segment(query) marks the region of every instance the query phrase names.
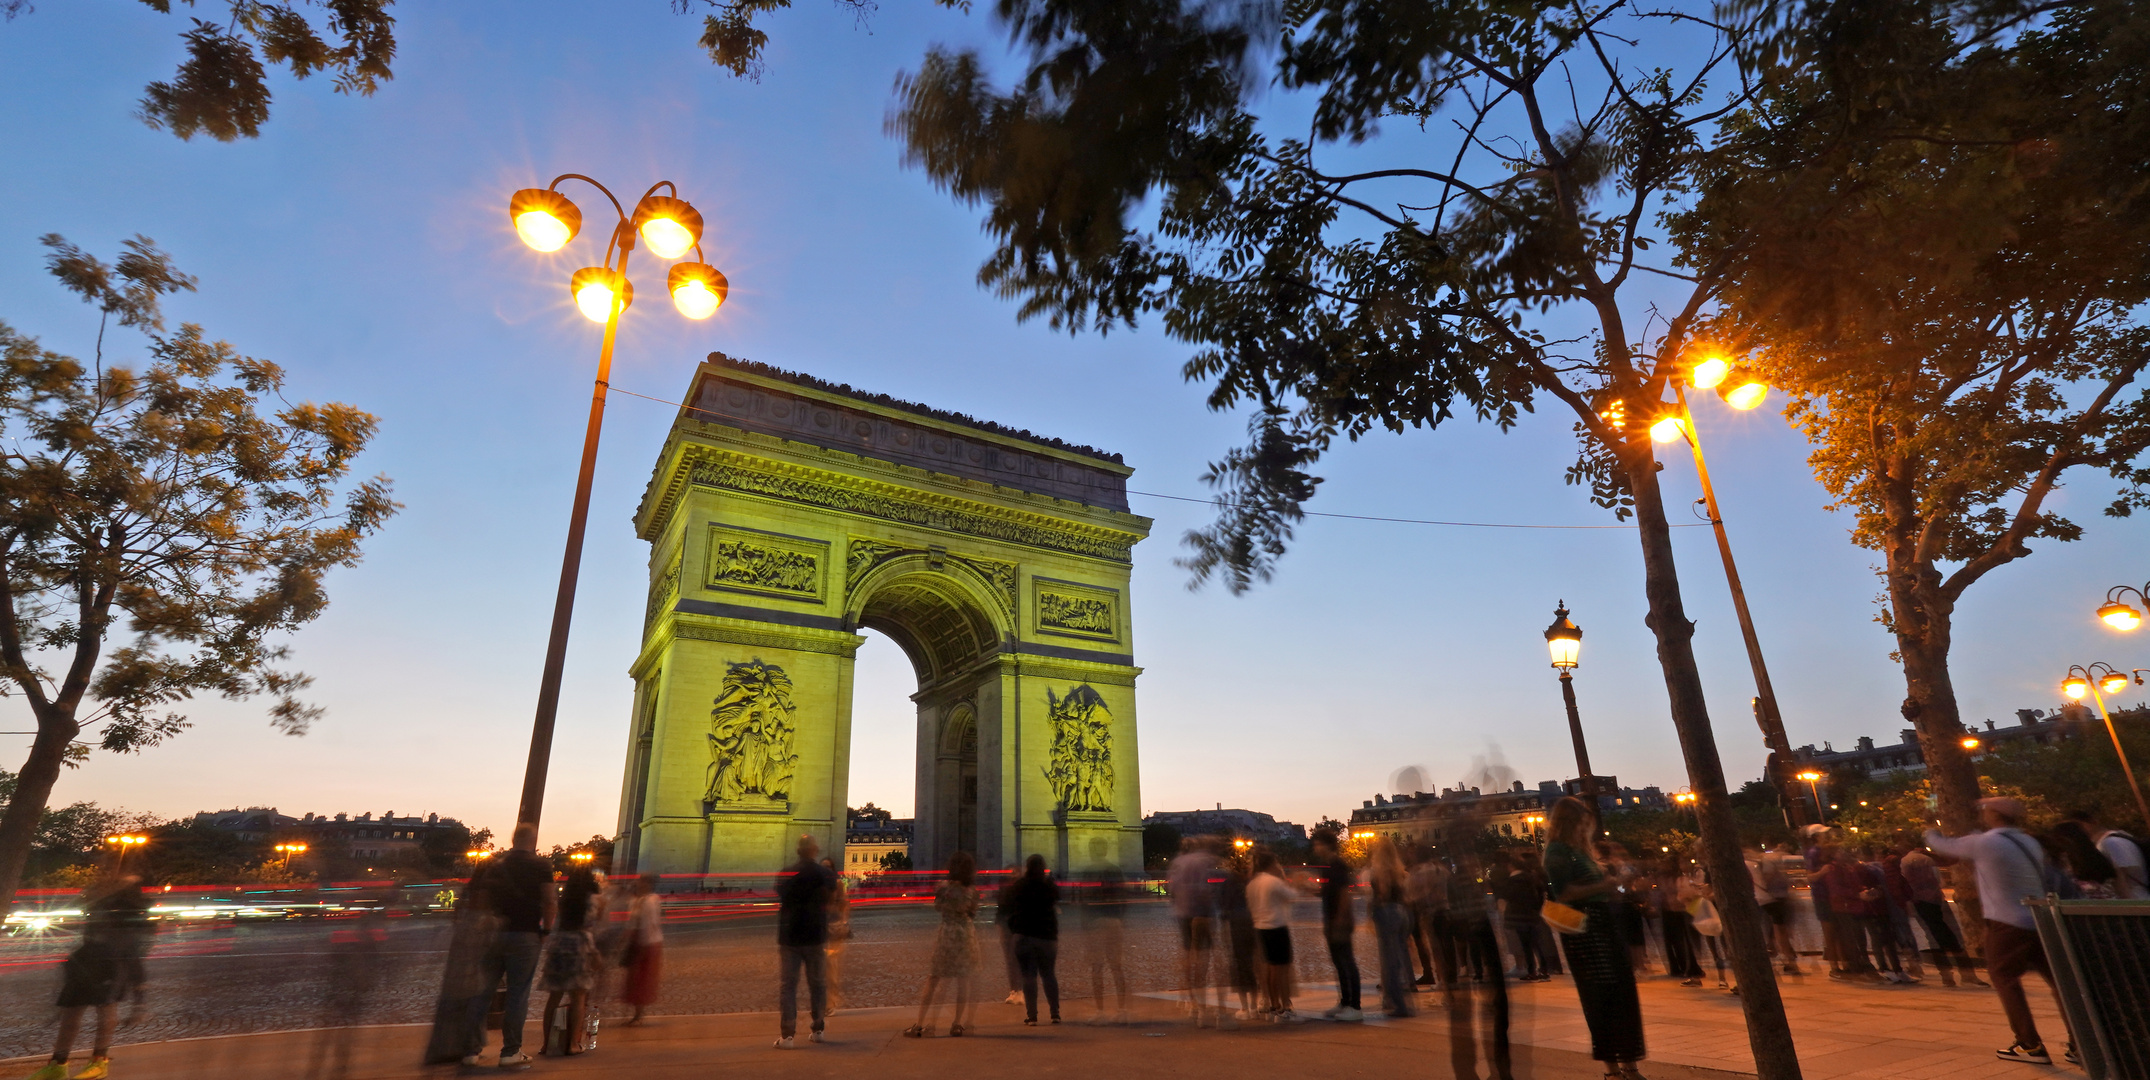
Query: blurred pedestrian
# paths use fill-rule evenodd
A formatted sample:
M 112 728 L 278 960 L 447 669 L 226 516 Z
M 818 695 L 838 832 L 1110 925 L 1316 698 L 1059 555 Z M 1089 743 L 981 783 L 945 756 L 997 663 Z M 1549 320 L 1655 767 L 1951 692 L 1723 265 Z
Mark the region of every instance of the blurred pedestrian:
M 1665 853 L 1658 862 L 1653 880 L 1659 904 L 1659 923 L 1668 976 L 1679 978 L 1684 986 L 1701 986 L 1703 971 L 1697 958 L 1698 936 L 1693 930 L 1692 917 L 1680 892 L 1683 876 L 1681 855 Z
M 1699 848 L 1682 857 L 1683 874 L 1677 892 L 1677 900 L 1689 912 L 1694 939 L 1711 954 L 1720 989 L 1728 989 L 1726 958 L 1722 941 L 1723 925 L 1713 883 L 1700 860 Z M 1699 949 L 1695 954 L 1696 968 L 1699 974 Z
M 1293 1010 L 1293 970 L 1294 960 L 1290 925 L 1298 893 L 1284 877 L 1280 859 L 1266 847 L 1258 846 L 1254 849 L 1254 874 L 1248 885 L 1248 907 L 1262 953 L 1260 975 L 1264 991 L 1265 1015 L 1274 1022 L 1294 1023 L 1301 1019 Z
M 1922 981 L 1924 974 L 1913 924 L 1914 917 L 1910 905 L 1910 886 L 1902 871 L 1902 854 L 1909 844 L 1900 843 L 1887 846 L 1875 845 L 1875 865 L 1879 867 L 1887 923 L 1904 975 L 1912 982 Z
M 1983 986 L 1984 982 L 1977 975 L 1948 916 L 1946 901 L 1935 862 L 1924 849 L 1907 843 L 1900 864 L 1909 893 L 1911 910 L 1925 928 L 1933 944 L 1934 962 L 1944 987 L 1956 986 L 1956 972 L 1960 972 L 1965 986 Z
M 1789 848 L 1780 844 L 1776 851 L 1757 847 L 1750 850 L 1749 865 L 1758 904 L 1766 920 L 1773 955 L 1779 963 L 1782 974 L 1801 975 L 1791 934 L 1791 879 L 1784 866 Z
M 798 984 L 802 969 L 807 982 L 811 1025 L 808 1039 L 814 1043 L 824 1042 L 828 1002 L 826 966 L 830 901 L 836 887 L 834 873 L 819 863 L 818 841 L 811 835 L 801 835 L 796 845 L 797 862 L 779 876 L 777 887 L 779 906 L 777 925 L 780 972 L 779 1017 L 780 1033 L 773 1046 L 785 1050 L 794 1049 L 798 1006 Z
M 1201 837 L 1186 837 L 1181 841 L 1181 851 L 1167 868 L 1167 887 L 1180 934 L 1183 985 L 1187 987 L 1190 1013 L 1197 1027 L 1208 1022 L 1210 1005 L 1209 998 L 1210 971 L 1214 948 L 1219 870 L 1216 858 Z M 1220 990 L 1216 1005 L 1221 1008 L 1223 998 Z
M 1236 1019 L 1252 1018 L 1254 1011 L 1254 998 L 1257 988 L 1256 969 L 1256 936 L 1248 904 L 1247 891 L 1251 876 L 1249 860 L 1243 851 L 1225 859 L 1220 849 L 1220 871 L 1218 927 L 1228 944 L 1230 983 L 1239 1001 Z M 1235 1015 L 1220 1003 L 1218 1022 L 1220 1027 L 1235 1027 Z
M 1096 1012 L 1090 1023 L 1127 1022 L 1131 1017 L 1131 999 L 1124 964 L 1125 938 L 1124 926 L 1128 896 L 1124 875 L 1117 867 L 1107 866 L 1098 870 L 1085 908 L 1085 957 L 1089 969 Z M 1106 1006 L 1106 979 L 1108 972 L 1116 991 L 1116 1008 L 1108 1013 Z
M 551 862 L 536 854 L 536 825 L 527 822 L 516 825 L 510 850 L 485 861 L 473 878 L 473 888 L 483 889 L 489 908 L 500 920 L 481 965 L 482 992 L 471 1000 L 467 1019 L 472 1038 L 462 1064 L 476 1067 L 485 1045 L 486 1020 L 497 988 L 503 987 L 501 1020 L 502 1044 L 497 1064 L 504 1069 L 528 1068 L 532 1057 L 522 1050 L 530 998 L 540 957 L 542 937 L 555 916 L 556 903 Z
M 1871 880 L 1866 869 L 1850 850 L 1840 845 L 1832 838 L 1821 845 L 1825 863 L 1814 879 L 1826 888 L 1831 917 L 1837 928 L 1836 936 L 1839 964 L 1832 977 L 1844 980 L 1870 982 L 1885 982 L 1870 959 L 1869 944 L 1879 949 L 1882 942 L 1870 940 L 1869 933 L 1875 924 L 1876 905 L 1881 896 L 1877 874 Z
M 2079 822 L 2063 821 L 2054 827 L 2050 835 L 2054 854 L 2061 867 L 2075 884 L 2081 899 L 2120 899 L 2118 885 L 2119 876 L 2112 861 L 2095 843 L 2089 830 Z
M 926 987 L 921 997 L 918 1021 L 902 1033 L 907 1037 L 918 1038 L 932 1033 L 935 998 L 940 982 L 945 979 L 955 983 L 955 1011 L 948 1033 L 952 1038 L 965 1035 L 964 1018 L 969 1002 L 970 981 L 979 961 L 974 922 L 981 903 L 975 883 L 975 863 L 970 853 L 959 851 L 951 856 L 946 867 L 946 879 L 936 890 L 934 905 L 938 921 Z
M 1380 992 L 1385 1013 L 1392 1017 L 1405 1017 L 1415 1014 L 1410 998 L 1412 987 L 1406 871 L 1394 843 L 1387 836 L 1376 836 L 1371 844 L 1368 878 L 1369 914 L 1374 925 L 1379 961 Z
M 110 1075 L 111 1046 L 122 1003 L 132 998 L 136 1018 L 142 1013 L 144 974 L 142 961 L 152 926 L 148 917 L 150 902 L 142 893 L 138 876 L 107 869 L 86 893 L 80 941 L 62 966 L 62 985 L 56 1003 L 60 1011 L 53 1053 L 47 1064 L 31 1074 L 30 1080 L 68 1080 L 68 1064 L 86 1010 L 98 1011 L 90 1062 L 73 1077 L 103 1080 Z
M 2146 870 L 2145 852 L 2138 839 L 2125 831 L 2102 827 L 2091 812 L 2079 810 L 2069 814 L 2069 820 L 2081 826 L 2089 833 L 2098 849 L 2114 866 L 2116 873 L 2114 888 L 2117 899 L 2150 900 L 2150 870 Z
M 1015 888 L 1020 879 L 1019 868 L 1011 864 L 997 890 L 995 921 L 998 928 L 1004 970 L 1008 991 L 1004 1002 L 1015 1006 L 1022 1003 L 1020 966 L 1015 951 L 1016 936 L 1008 922 L 1012 909 L 1012 900 Z
M 587 1049 L 590 994 L 596 986 L 601 960 L 592 930 L 592 915 L 602 918 L 602 878 L 586 865 L 572 866 L 560 890 L 556 920 L 544 943 L 537 984 L 548 993 L 543 1012 L 543 1052 L 551 1057 L 578 1054 Z
M 1425 973 L 1416 981 L 1420 986 L 1449 985 L 1456 976 L 1456 958 L 1453 951 L 1453 937 L 1449 926 L 1448 903 L 1449 866 L 1439 858 L 1431 847 L 1421 845 L 1408 875 L 1407 885 L 1417 924 L 1420 957 Z
M 1058 911 L 1059 889 L 1048 873 L 1043 855 L 1033 854 L 1027 860 L 1024 873 L 1015 885 L 1010 904 L 1009 926 L 1015 935 L 1016 953 L 1021 972 L 1026 1026 L 1036 1026 L 1038 1019 L 1038 983 L 1042 981 L 1051 1024 L 1060 1024 L 1059 989 L 1056 970 L 1059 930 Z
M 1544 857 L 1550 899 L 1579 910 L 1585 917 L 1582 932 L 1566 935 L 1564 945 L 1592 1043 L 1592 1058 L 1607 1064 L 1607 1076 L 1639 1077 L 1637 1063 L 1645 1057 L 1645 1040 L 1633 966 L 1611 911 L 1610 898 L 1619 885 L 1591 855 L 1592 815 L 1580 800 L 1565 796 L 1555 803 L 1549 815 L 1547 844 Z
M 639 876 L 631 889 L 621 965 L 626 969 L 620 998 L 634 1010 L 625 1026 L 636 1026 L 642 1023 L 646 1009 L 656 1002 L 661 978 L 664 942 L 661 898 L 655 893 L 660 880 L 656 874 L 645 873 Z
M 1338 982 L 1338 1004 L 1323 1014 L 1327 1019 L 1356 1023 L 1364 1018 L 1361 1009 L 1361 981 L 1354 950 L 1355 916 L 1352 893 L 1355 871 L 1340 849 L 1338 835 L 1332 829 L 1316 829 L 1311 839 L 1311 849 L 1316 863 L 1315 872 L 1322 876 L 1321 895 L 1323 935 Z
M 2047 891 L 2046 861 L 2038 843 L 2022 831 L 2026 811 L 2019 799 L 1991 796 L 1977 802 L 1984 831 L 1953 838 L 1931 829 L 1924 836 L 1929 850 L 1972 864 L 1983 913 L 1988 975 L 2010 1024 L 2015 1043 L 1995 1053 L 2001 1059 L 2043 1065 L 2052 1064 L 2020 983 L 2026 971 L 2036 971 L 2051 986 L 2054 980 L 2031 913 L 2022 902 L 2044 896 Z
M 1803 860 L 1806 865 L 1810 904 L 1823 937 L 1823 963 L 1831 978 L 1848 978 L 1847 963 L 1839 940 L 1840 925 L 1836 916 L 1825 871 L 1834 857 L 1833 831 L 1827 825 L 1815 824 L 1804 827 L 1806 845 L 1803 850 Z
M 1448 880 L 1450 951 L 1468 958 L 1473 972 L 1471 979 L 1451 979 L 1445 991 L 1451 1048 L 1451 1069 L 1456 1077 L 1475 1077 L 1480 1043 L 1484 1044 L 1493 1080 L 1510 1080 L 1511 1056 L 1509 1037 L 1509 1005 L 1496 925 L 1498 918 L 1488 876 L 1476 854 L 1466 849 L 1458 855 Z
M 323 987 L 322 1021 L 315 1033 L 306 1074 L 309 1080 L 343 1080 L 350 1075 L 356 1036 L 381 979 L 387 931 L 387 904 L 393 893 L 361 906 L 352 924 L 332 931 Z
M 1503 930 L 1511 942 L 1517 959 L 1516 976 L 1520 981 L 1544 981 L 1557 961 L 1551 954 L 1550 943 L 1544 936 L 1548 931 L 1542 920 L 1542 908 L 1545 897 L 1545 878 L 1536 852 L 1511 852 L 1504 855 L 1510 872 L 1500 881 L 1500 890 L 1496 895 L 1501 911 Z
M 832 886 L 828 904 L 829 908 L 827 942 L 825 947 L 829 1004 L 829 1011 L 832 1016 L 843 1004 L 842 958 L 851 933 L 851 901 L 849 884 L 845 876 L 836 869 L 833 859 L 824 856 L 820 863 L 829 874 Z

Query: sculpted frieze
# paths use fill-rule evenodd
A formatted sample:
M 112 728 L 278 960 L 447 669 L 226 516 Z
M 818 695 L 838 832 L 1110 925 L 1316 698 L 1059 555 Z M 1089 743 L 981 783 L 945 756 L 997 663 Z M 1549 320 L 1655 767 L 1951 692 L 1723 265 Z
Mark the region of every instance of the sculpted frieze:
M 1114 780 L 1112 753 L 1112 716 L 1101 694 L 1087 683 L 1070 688 L 1064 696 L 1057 696 L 1048 688 L 1048 721 L 1052 730 L 1052 741 L 1044 774 L 1062 808 L 1069 811 L 1111 811 Z
M 712 524 L 710 530 L 705 587 L 819 602 L 823 597 L 824 566 L 828 544 L 815 540 Z

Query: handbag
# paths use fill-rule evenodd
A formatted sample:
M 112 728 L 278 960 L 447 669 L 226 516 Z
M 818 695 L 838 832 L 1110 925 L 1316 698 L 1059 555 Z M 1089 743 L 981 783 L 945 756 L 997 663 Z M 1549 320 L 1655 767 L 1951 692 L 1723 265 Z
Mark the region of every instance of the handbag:
M 1584 933 L 1587 926 L 1587 913 L 1575 907 L 1553 900 L 1548 900 L 1541 906 L 1541 917 L 1546 924 L 1559 933 L 1570 935 L 1578 935 Z

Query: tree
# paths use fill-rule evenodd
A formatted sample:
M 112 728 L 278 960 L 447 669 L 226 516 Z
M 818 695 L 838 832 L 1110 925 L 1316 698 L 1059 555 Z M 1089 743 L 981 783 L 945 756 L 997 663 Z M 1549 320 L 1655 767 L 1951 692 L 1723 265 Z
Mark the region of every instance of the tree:
M 58 773 L 88 756 L 87 731 L 104 750 L 134 753 L 190 726 L 178 703 L 209 692 L 234 700 L 266 695 L 274 727 L 298 735 L 322 714 L 296 697 L 311 679 L 285 667 L 288 636 L 326 608 L 325 574 L 360 561 L 360 543 L 397 510 L 386 477 L 342 484 L 376 427 L 376 418 L 345 404 L 285 403 L 281 368 L 207 339 L 193 323 L 164 335 L 159 296 L 195 286 L 151 241 L 137 236 L 111 266 L 50 235 L 50 271 L 103 313 L 95 359 L 88 367 L 0 324 L 0 603 L 0 692 L 23 699 L 37 734 L 0 824 L 0 915 L 10 904 Z M 103 328 L 113 318 L 150 339 L 146 369 L 104 365 Z
M 2083 526 L 2048 507 L 2070 470 L 2104 469 L 2120 482 L 2111 517 L 2149 505 L 2150 390 L 2134 389 L 2150 357 L 2150 194 L 2140 175 L 2150 151 L 2150 106 L 2139 90 L 2150 73 L 2150 18 L 2139 5 L 2098 2 L 2073 5 L 2002 44 L 1983 44 L 1946 5 L 1880 5 L 1836 15 L 1814 28 L 1811 51 L 1824 61 L 1781 83 L 1729 126 L 1728 150 L 1678 234 L 1692 258 L 1724 265 L 1727 307 L 1715 329 L 1793 399 L 1787 413 L 1816 447 L 1809 460 L 1839 509 L 1853 515 L 1852 542 L 1881 553 L 1886 587 L 1880 621 L 1893 636 L 1907 687 L 1901 713 L 1915 724 L 1945 825 L 1957 833 L 1976 828 L 1977 772 L 1960 744 L 1964 730 L 1949 667 L 1956 609 L 1968 588 L 2030 552 L 2032 539 L 2076 540 Z
M 1003 0 L 996 9 L 1026 65 L 1009 90 L 994 87 L 977 55 L 936 50 L 902 82 L 891 122 L 911 161 L 959 200 L 984 204 L 994 247 L 979 280 L 1060 329 L 1106 331 L 1150 317 L 1194 350 L 1183 373 L 1211 385 L 1211 408 L 1251 407 L 1250 442 L 1211 465 L 1219 518 L 1187 538 L 1194 581 L 1219 577 L 1235 592 L 1271 576 L 1320 480 L 1311 470 L 1336 439 L 1439 425 L 1463 411 L 1507 429 L 1547 399 L 1570 412 L 1582 450 L 1566 478 L 1638 526 L 1648 610 L 1712 874 L 1722 882 L 1746 875 L 1685 616 L 1648 426 L 1693 362 L 1694 330 L 1719 294 L 1718 262 L 1655 260 L 1662 210 L 1680 204 L 1710 165 L 1717 122 L 1750 99 L 1737 63 L 1742 25 L 1625 4 L 1491 5 L 1469 0 L 1300 0 L 1282 9 L 1173 0 Z M 1795 1077 L 1799 1069 L 1750 892 L 1733 888 L 1722 901 L 1756 1060 L 1764 1080 Z M 1307 106 L 1306 136 L 1272 133 L 1255 104 Z M 1667 69 L 1660 41 L 1694 41 L 1680 70 Z M 1324 164 L 1348 143 L 1350 167 Z M 1383 122 L 1417 129 L 1387 139 Z
M 882 872 L 907 872 L 913 870 L 913 862 L 909 854 L 903 851 L 888 851 L 882 856 L 877 865 Z

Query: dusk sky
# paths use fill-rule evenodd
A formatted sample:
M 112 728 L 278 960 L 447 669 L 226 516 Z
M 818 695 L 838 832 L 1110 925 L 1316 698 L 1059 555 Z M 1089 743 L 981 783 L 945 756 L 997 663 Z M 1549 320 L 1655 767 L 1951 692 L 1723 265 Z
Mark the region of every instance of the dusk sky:
M 768 72 L 758 84 L 720 72 L 695 45 L 701 23 L 655 0 L 595 5 L 472 2 L 399 6 L 397 77 L 369 100 L 276 75 L 274 113 L 257 141 L 184 143 L 132 117 L 144 83 L 172 77 L 190 8 L 162 17 L 134 0 L 46 3 L 0 27 L 0 127 L 11 150 L 0 191 L 0 321 L 87 359 L 97 316 L 45 274 L 39 235 L 56 232 L 109 260 L 133 233 L 150 235 L 201 283 L 167 313 L 288 369 L 290 398 L 346 401 L 380 415 L 380 436 L 358 470 L 391 475 L 404 510 L 330 586 L 332 609 L 291 643 L 328 715 L 302 739 L 275 733 L 262 702 L 195 701 L 192 731 L 138 756 L 96 754 L 52 795 L 174 816 L 250 804 L 311 813 L 440 813 L 505 832 L 515 807 L 600 331 L 570 305 L 567 274 L 597 260 L 602 226 L 548 257 L 518 243 L 504 210 L 509 193 L 570 171 L 596 175 L 625 199 L 666 178 L 707 217 L 706 251 L 733 283 L 729 304 L 708 323 L 687 322 L 664 301 L 661 263 L 637 263 L 641 300 L 623 320 L 567 672 L 543 844 L 614 831 L 648 555 L 628 523 L 691 372 L 711 349 L 1124 454 L 1139 492 L 1200 498 L 1203 465 L 1243 438 L 1244 416 L 1211 413 L 1178 372 L 1188 350 L 1155 329 L 1074 338 L 1016 321 L 1014 306 L 977 288 L 981 219 L 906 168 L 884 126 L 894 80 L 937 41 L 1003 52 L 988 19 L 918 3 L 888 4 L 864 24 L 816 0 L 769 19 Z M 1563 597 L 1586 633 L 1576 685 L 1596 767 L 1629 783 L 1686 786 L 1642 601 L 1640 553 L 1629 529 L 1519 530 L 1310 519 L 1276 581 L 1242 597 L 1187 589 L 1178 537 L 1210 519 L 1205 506 L 1140 494 L 1130 501 L 1156 525 L 1135 555 L 1133 608 L 1144 812 L 1225 804 L 1302 822 L 1349 812 L 1412 764 L 1443 786 L 1474 778 L 1476 759 L 1502 759 L 1526 783 L 1574 774 L 1557 684 L 1540 635 Z M 1897 738 L 1903 686 L 1875 612 L 1882 583 L 1805 466 L 1806 444 L 1773 407 L 1743 415 L 1708 401 L 1699 420 L 1793 744 Z M 1972 588 L 1958 612 L 1954 673 L 1966 720 L 2012 724 L 2017 708 L 2053 708 L 2070 663 L 2150 664 L 2090 616 L 2108 586 L 2150 577 L 2150 525 L 2101 517 L 2111 481 L 2080 469 L 2053 503 L 2089 529 L 2079 544 L 2051 542 Z M 1467 422 L 1343 448 L 1321 464 L 1320 512 L 1488 523 L 1612 526 L 1561 474 L 1575 453 L 1568 420 L 1548 410 L 1508 434 Z M 1711 711 L 1733 783 L 1759 775 L 1764 754 L 1746 702 L 1754 690 L 1709 529 L 1675 534 Z M 914 677 L 895 644 L 877 636 L 860 652 L 851 800 L 911 812 Z M 1696 493 L 1692 463 L 1678 450 L 1666 456 L 1667 503 L 1678 522 Z M 108 337 L 108 363 L 139 359 L 143 338 L 121 329 Z M 29 738 L 0 735 L 0 767 L 19 768 Z M 27 712 L 8 701 L 0 730 L 27 729 Z M 588 188 L 564 188 L 598 220 Z

